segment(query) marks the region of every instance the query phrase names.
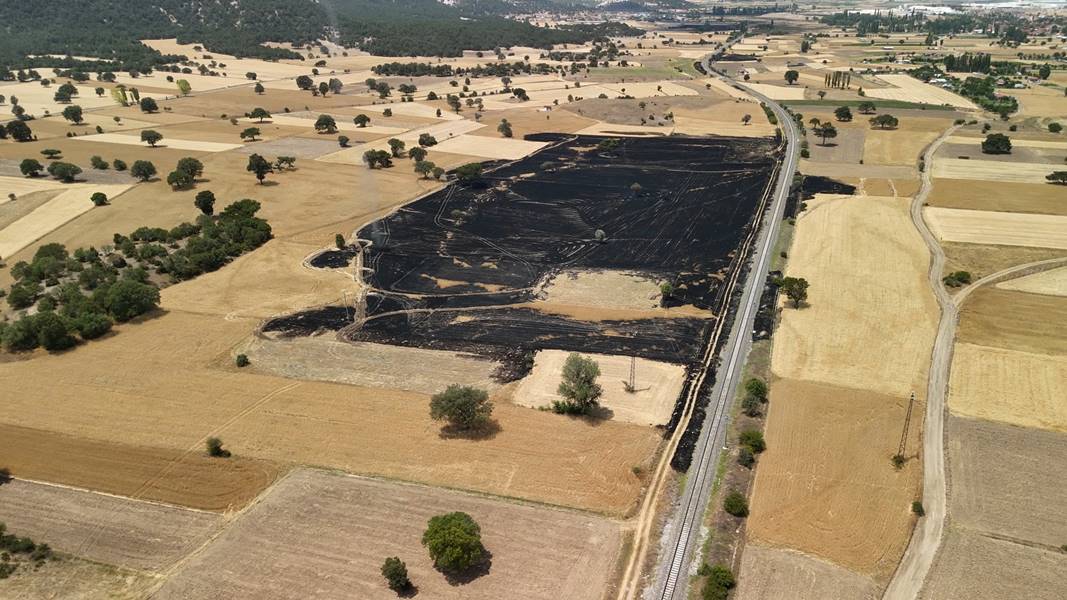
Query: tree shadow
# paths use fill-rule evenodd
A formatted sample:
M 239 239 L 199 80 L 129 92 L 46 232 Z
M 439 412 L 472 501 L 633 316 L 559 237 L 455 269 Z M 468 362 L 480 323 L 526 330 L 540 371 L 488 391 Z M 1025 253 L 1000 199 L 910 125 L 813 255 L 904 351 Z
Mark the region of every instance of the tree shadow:
M 453 586 L 465 585 L 489 573 L 492 565 L 492 553 L 487 549 L 484 550 L 484 558 L 482 562 L 468 569 L 461 572 L 456 572 L 446 571 L 438 569 L 445 577 L 447 582 Z
M 259 184 L 264 187 L 272 187 L 280 185 L 280 183 L 276 181 L 270 180 L 265 180 Z
M 483 425 L 473 428 L 464 428 L 452 425 L 451 424 L 443 426 L 439 432 L 439 437 L 443 439 L 465 439 L 474 441 L 478 441 L 492 439 L 502 430 L 498 420 L 492 419 Z
M 11 482 L 13 478 L 9 469 L 7 468 L 0 468 L 0 486 L 4 485 Z
M 418 595 L 420 589 L 414 584 L 410 582 L 407 587 L 401 590 L 397 591 L 397 596 L 401 598 L 412 598 Z

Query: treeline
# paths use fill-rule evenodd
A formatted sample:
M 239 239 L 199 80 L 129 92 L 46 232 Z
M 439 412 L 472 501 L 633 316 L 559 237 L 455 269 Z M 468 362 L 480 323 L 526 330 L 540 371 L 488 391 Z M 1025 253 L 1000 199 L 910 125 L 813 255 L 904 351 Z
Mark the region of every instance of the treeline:
M 113 60 L 123 69 L 148 67 L 171 60 L 143 45 L 137 40 L 177 37 L 179 41 L 200 43 L 218 52 L 269 59 L 299 57 L 288 50 L 260 46 L 262 42 L 274 40 L 310 42 L 320 37 L 328 22 L 322 7 L 312 0 L 243 0 L 231 3 L 208 0 L 149 0 L 134 2 L 119 0 L 67 0 L 60 5 L 44 2 L 0 2 L 0 67 L 47 66 L 74 67 L 71 61 L 46 57 L 33 58 L 28 65 L 25 56 L 33 54 L 81 55 Z
M 234 258 L 263 244 L 272 237 L 270 224 L 255 215 L 261 206 L 257 201 L 246 199 L 231 204 L 219 216 L 202 215 L 195 224 L 184 223 L 171 229 L 141 227 L 128 235 L 114 234 L 114 251 L 99 252 L 95 247 L 76 249 L 72 254 L 60 243 L 41 245 L 30 262 L 21 261 L 12 266 L 11 273 L 16 281 L 4 295 L 12 309 L 23 310 L 36 306 L 36 312 L 9 323 L 0 323 L 0 341 L 6 351 L 28 351 L 41 346 L 50 351 L 59 351 L 75 346 L 79 340 L 95 339 L 107 333 L 115 321 L 124 322 L 153 310 L 159 303 L 159 288 L 152 280 L 152 274 L 175 281 L 185 280 L 220 268 Z
M 986 53 L 979 53 L 975 54 L 967 53 L 958 56 L 954 55 L 948 55 L 944 57 L 943 62 L 946 71 L 953 72 L 977 72 L 986 73 L 990 72 L 991 64 L 991 55 Z
M 398 62 L 386 63 L 372 67 L 371 71 L 380 76 L 399 76 L 410 77 L 429 76 L 446 77 L 457 76 L 480 77 L 503 77 L 533 74 L 547 74 L 555 71 L 557 67 L 544 63 L 529 63 L 521 61 L 512 62 L 494 62 L 473 67 L 454 67 L 449 64 L 434 64 L 418 62 L 410 62 L 404 63 Z
M 385 18 L 376 15 L 372 20 L 342 20 L 341 42 L 347 46 L 357 46 L 370 53 L 385 56 L 433 56 L 450 57 L 461 56 L 464 50 L 486 50 L 517 45 L 545 48 L 558 44 L 580 44 L 592 41 L 604 41 L 608 36 L 641 35 L 643 31 L 618 23 L 607 23 L 544 28 L 504 18 L 490 17 L 473 20 L 444 20 L 415 16 L 396 18 Z

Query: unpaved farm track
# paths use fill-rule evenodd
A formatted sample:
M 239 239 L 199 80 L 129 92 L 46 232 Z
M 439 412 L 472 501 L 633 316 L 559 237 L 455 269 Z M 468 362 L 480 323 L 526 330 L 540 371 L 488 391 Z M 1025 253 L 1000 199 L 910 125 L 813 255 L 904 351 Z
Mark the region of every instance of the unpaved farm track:
M 931 174 L 934 156 L 937 150 L 959 127 L 955 126 L 946 131 L 926 149 L 923 158 L 925 164 L 919 193 L 914 197 L 911 208 L 912 220 L 931 252 L 929 282 L 941 310 L 941 317 L 931 356 L 923 434 L 923 506 L 926 512 L 925 517 L 918 520 L 909 545 L 883 596 L 883 600 L 910 600 L 918 597 L 944 536 L 947 498 L 944 428 L 947 392 L 960 305 L 975 290 L 982 286 L 1016 276 L 1055 267 L 1067 263 L 1067 258 L 1052 259 L 1014 266 L 982 278 L 966 288 L 954 297 L 950 296 L 942 282 L 946 259 L 944 251 L 923 218 L 923 207 L 933 187 Z

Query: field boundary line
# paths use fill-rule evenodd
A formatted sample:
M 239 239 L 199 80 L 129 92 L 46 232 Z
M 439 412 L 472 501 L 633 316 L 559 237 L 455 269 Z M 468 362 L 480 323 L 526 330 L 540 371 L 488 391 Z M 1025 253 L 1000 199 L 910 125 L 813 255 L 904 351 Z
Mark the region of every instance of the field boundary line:
M 222 516 L 219 512 L 164 502 L 160 501 L 134 497 L 70 485 L 46 481 L 13 476 L 12 479 L 33 484 L 67 490 L 86 493 L 132 502 L 204 514 Z

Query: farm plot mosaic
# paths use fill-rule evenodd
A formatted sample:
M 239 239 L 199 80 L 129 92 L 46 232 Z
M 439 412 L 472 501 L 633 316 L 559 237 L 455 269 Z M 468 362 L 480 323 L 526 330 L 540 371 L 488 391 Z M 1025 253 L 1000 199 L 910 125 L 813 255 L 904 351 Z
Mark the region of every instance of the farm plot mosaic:
M 273 319 L 264 325 L 264 332 L 286 336 L 310 334 L 322 330 L 338 331 L 341 339 L 470 352 L 498 360 L 541 349 L 624 354 L 684 364 L 696 363 L 705 339 L 727 302 L 724 282 L 740 262 L 739 250 L 767 197 L 778 166 L 777 144 L 773 139 L 673 137 L 652 139 L 540 134 L 526 139 L 550 144 L 525 160 L 493 165 L 475 183 L 450 185 L 360 229 L 358 245 L 318 255 L 310 263 L 321 268 L 362 268 L 362 277 L 371 289 L 362 321 L 353 322 L 355 312 L 340 306 L 322 307 Z M 539 306 L 546 285 L 562 273 L 575 270 L 627 272 L 665 283 L 662 307 L 690 306 L 704 310 L 620 318 L 617 313 L 553 314 Z

